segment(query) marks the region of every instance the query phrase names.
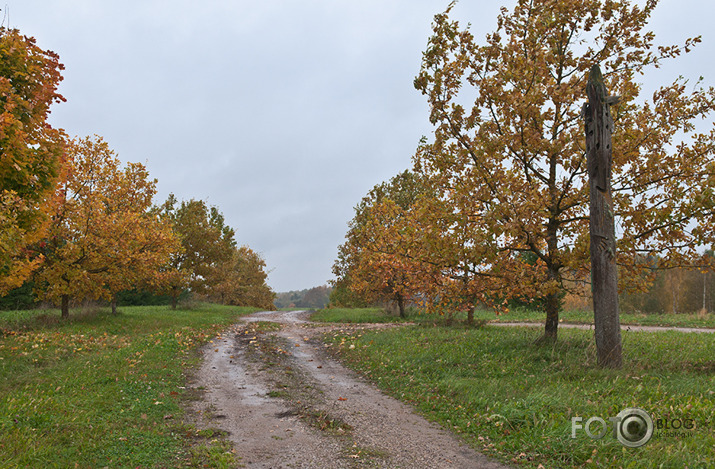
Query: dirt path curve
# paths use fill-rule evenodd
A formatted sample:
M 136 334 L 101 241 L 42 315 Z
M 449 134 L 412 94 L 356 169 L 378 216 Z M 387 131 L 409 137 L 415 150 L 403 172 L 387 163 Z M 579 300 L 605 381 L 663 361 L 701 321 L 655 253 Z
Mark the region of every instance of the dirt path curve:
M 203 424 L 227 430 L 244 468 L 355 468 L 366 467 L 389 468 L 470 468 L 503 469 L 507 467 L 490 460 L 466 446 L 450 433 L 418 416 L 406 405 L 383 394 L 373 386 L 329 357 L 317 337 L 324 329 L 307 322 L 307 312 L 255 312 L 204 349 L 205 360 L 192 386 L 205 388 L 205 398 L 196 404 L 196 411 L 203 415 Z M 282 328 L 265 333 L 267 324 L 256 321 L 280 323 Z

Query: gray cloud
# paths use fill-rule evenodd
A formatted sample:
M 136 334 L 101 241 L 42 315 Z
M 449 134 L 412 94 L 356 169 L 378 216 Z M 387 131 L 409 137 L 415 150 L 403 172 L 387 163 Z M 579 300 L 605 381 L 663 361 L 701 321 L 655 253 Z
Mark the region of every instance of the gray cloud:
M 199 198 L 219 207 L 236 231 L 239 244 L 247 244 L 264 256 L 271 271 L 270 284 L 278 291 L 306 288 L 325 283 L 355 205 L 371 187 L 410 166 L 411 157 L 422 135 L 430 134 L 426 101 L 412 87 L 429 34 L 432 17 L 446 7 L 448 0 L 300 0 L 209 0 L 201 2 L 148 0 L 10 0 L 11 26 L 37 38 L 39 46 L 58 52 L 67 68 L 61 90 L 68 101 L 53 109 L 52 122 L 72 135 L 101 134 L 125 161 L 146 162 L 152 176 L 159 179 L 158 202 L 171 192 L 181 199 Z M 715 4 L 703 0 L 661 4 L 653 23 L 656 33 L 667 42 L 708 31 Z M 499 5 L 513 2 L 462 2 L 454 14 L 471 24 L 478 39 L 495 28 Z M 706 46 L 678 73 L 707 76 L 713 40 L 705 36 Z

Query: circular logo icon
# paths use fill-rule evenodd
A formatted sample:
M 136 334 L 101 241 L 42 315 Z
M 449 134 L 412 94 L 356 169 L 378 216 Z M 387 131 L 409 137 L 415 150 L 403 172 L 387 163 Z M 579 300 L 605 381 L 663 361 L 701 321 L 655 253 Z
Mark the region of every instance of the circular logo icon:
M 654 429 L 653 420 L 647 412 L 638 408 L 626 408 L 617 415 L 617 439 L 625 446 L 633 448 L 639 447 L 644 445 L 651 439 Z

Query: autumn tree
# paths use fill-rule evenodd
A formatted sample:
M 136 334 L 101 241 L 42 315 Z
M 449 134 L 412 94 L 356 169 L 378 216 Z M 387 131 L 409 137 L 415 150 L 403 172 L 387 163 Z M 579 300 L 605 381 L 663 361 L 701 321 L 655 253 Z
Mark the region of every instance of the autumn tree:
M 226 225 L 224 217 L 216 207 L 209 207 L 204 201 L 198 200 L 182 201 L 180 204 L 172 193 L 162 207 L 163 216 L 170 221 L 174 231 L 180 240 L 182 249 L 178 252 L 174 253 L 164 269 L 167 280 L 166 289 L 172 297 L 172 308 L 176 308 L 179 295 L 187 288 L 198 294 L 209 294 L 214 286 L 221 281 L 220 267 L 232 260 L 236 246 L 233 229 Z
M 413 173 L 406 171 L 385 182 L 374 187 L 355 209 L 355 217 L 351 220 L 345 242 L 339 249 L 338 259 L 332 268 L 336 278 L 334 285 L 339 286 L 346 283 L 348 288 L 369 303 L 379 301 L 394 301 L 398 308 L 401 317 L 405 317 L 405 306 L 419 294 L 422 283 L 430 280 L 432 268 L 429 264 L 418 261 L 412 254 L 413 226 L 407 222 L 409 211 L 422 194 L 423 186 Z
M 0 294 L 21 285 L 42 259 L 38 257 L 33 257 L 27 247 L 43 237 L 48 219 L 42 205 L 45 199 L 52 191 L 57 173 L 58 159 L 62 152 L 62 134 L 47 123 L 51 105 L 65 99 L 57 92 L 63 67 L 55 53 L 40 49 L 33 38 L 20 35 L 18 31 L 0 27 L 0 279 Z
M 512 284 L 521 282 L 521 277 L 528 271 L 525 267 L 531 264 L 522 253 L 515 254 L 494 249 L 498 236 L 492 235 L 483 219 L 463 209 L 470 202 L 461 200 L 458 193 L 452 190 L 444 191 L 438 182 L 423 178 L 423 183 L 429 186 L 429 196 L 424 196 L 407 212 L 407 222 L 411 227 L 408 254 L 410 258 L 428 266 L 433 273 L 428 280 L 420 283 L 425 306 L 430 310 L 451 315 L 458 311 L 466 311 L 468 324 L 473 324 L 475 308 L 480 304 L 492 306 L 498 313 L 506 310 L 509 299 L 529 297 L 534 291 L 524 284 L 521 289 L 514 289 Z M 492 266 L 499 265 L 499 270 L 484 268 L 488 260 Z M 480 243 L 473 242 L 478 238 Z
M 347 272 L 343 273 L 341 267 L 335 267 L 341 265 L 348 266 L 342 259 L 338 258 L 335 262 L 333 268 L 333 274 L 337 277 L 330 281 L 330 283 L 332 289 L 330 293 L 328 307 L 363 308 L 369 305 L 365 298 L 350 289 L 350 278 L 346 276 Z
M 239 306 L 250 306 L 272 310 L 275 294 L 267 284 L 267 274 L 265 270 L 266 265 L 264 260 L 257 253 L 246 246 L 232 249 L 230 258 L 217 266 L 215 278 L 216 282 L 210 287 L 211 295 L 216 298 L 222 303 Z
M 715 168 L 712 155 L 715 132 L 697 130 L 698 120 L 710 117 L 715 106 L 715 91 L 682 78 L 656 90 L 650 98 L 643 97 L 637 77 L 653 67 L 689 51 L 700 39 L 687 39 L 682 46 L 656 47 L 646 24 L 658 1 L 649 0 L 641 7 L 628 1 L 592 0 L 519 0 L 512 13 L 503 8 L 496 31 L 488 35 L 483 43 L 477 42 L 471 32 L 449 18 L 453 5 L 435 17 L 432 33 L 415 86 L 426 96 L 430 106 L 430 120 L 435 127 L 434 141 L 421 147 L 415 158 L 415 170 L 431 181 L 455 202 L 452 211 L 478 223 L 481 228 L 466 234 L 470 239 L 456 241 L 458 245 L 480 246 L 483 250 L 479 268 L 483 281 L 495 282 L 498 291 L 507 281 L 517 293 L 523 291 L 542 298 L 546 314 L 544 339 L 556 340 L 562 295 L 571 288 L 567 279 L 588 277 L 588 185 L 582 117 L 587 75 L 593 64 L 600 64 L 608 91 L 621 99 L 612 109 L 614 118 L 612 190 L 619 237 L 618 250 L 619 277 L 623 286 L 633 285 L 643 268 L 637 256 L 660 252 L 659 268 L 699 262 L 698 247 L 713 243 L 713 192 Z M 519 253 L 531 252 L 537 261 L 528 264 Z
M 61 302 L 62 317 L 68 317 L 70 299 L 101 298 L 112 299 L 117 292 L 145 282 L 151 282 L 157 270 L 179 246 L 170 226 L 161 219 L 157 210 L 152 209 L 152 198 L 155 193 L 156 180 L 150 180 L 144 165 L 131 162 L 124 167 L 105 141 L 97 137 L 78 139 L 68 144 L 66 159 L 62 165 L 59 183 L 50 204 L 51 222 L 46 238 L 36 244 L 34 248 L 45 260 L 34 281 L 43 298 Z

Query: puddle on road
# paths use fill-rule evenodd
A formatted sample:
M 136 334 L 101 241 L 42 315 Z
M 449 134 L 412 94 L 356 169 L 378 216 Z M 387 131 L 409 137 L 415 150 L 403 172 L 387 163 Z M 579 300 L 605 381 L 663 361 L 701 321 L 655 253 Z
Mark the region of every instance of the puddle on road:
M 224 337 L 220 344 L 212 344 L 213 348 L 206 352 L 208 356 L 208 363 L 213 371 L 211 381 L 215 386 L 224 388 L 224 392 L 229 393 L 231 397 L 240 400 L 244 405 L 254 407 L 263 406 L 268 401 L 267 388 L 251 377 L 247 368 L 242 365 L 245 361 L 243 352 L 236 349 L 233 341 Z

